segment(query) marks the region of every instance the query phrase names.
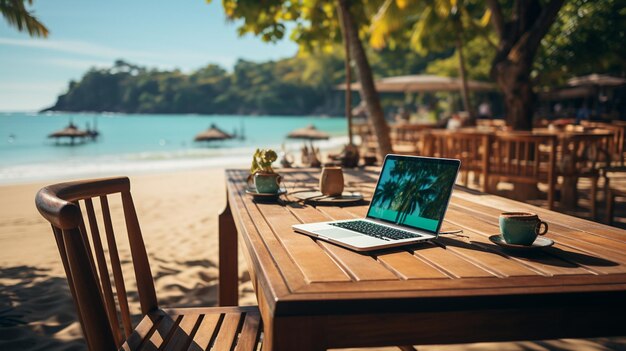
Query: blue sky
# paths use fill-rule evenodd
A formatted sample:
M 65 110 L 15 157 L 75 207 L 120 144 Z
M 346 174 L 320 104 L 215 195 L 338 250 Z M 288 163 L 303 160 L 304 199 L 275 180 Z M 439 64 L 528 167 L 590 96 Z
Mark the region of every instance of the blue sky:
M 91 66 L 104 67 L 111 66 L 114 60 L 121 58 L 133 63 L 164 69 L 180 68 L 184 71 L 191 71 L 210 63 L 216 63 L 230 70 L 238 58 L 256 61 L 263 61 L 291 56 L 296 53 L 298 47 L 287 39 L 276 44 L 264 43 L 258 38 L 252 36 L 238 37 L 236 23 L 227 23 L 220 0 L 215 0 L 209 5 L 203 0 L 152 0 L 112 0 L 106 1 L 84 0 L 34 0 L 35 15 L 51 30 L 48 39 L 32 38 L 7 25 L 5 19 L 0 17 L 0 111 L 34 111 L 50 106 L 55 102 L 58 95 L 66 90 L 70 79 L 78 80 Z

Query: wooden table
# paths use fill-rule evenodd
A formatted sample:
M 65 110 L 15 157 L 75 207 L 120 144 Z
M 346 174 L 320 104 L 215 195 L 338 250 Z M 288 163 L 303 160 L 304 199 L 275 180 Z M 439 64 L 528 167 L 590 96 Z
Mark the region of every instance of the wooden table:
M 244 192 L 246 171 L 230 170 L 226 172 L 228 206 L 220 218 L 220 300 L 222 304 L 237 304 L 237 258 L 232 253 L 237 244 L 238 233 L 255 289 L 265 328 L 264 350 L 320 350 L 333 347 L 356 347 L 389 345 L 428 344 L 626 335 L 626 231 L 553 212 L 499 197 L 455 188 L 442 230 L 462 228 L 466 237 L 450 236 L 400 249 L 361 254 L 293 232 L 290 226 L 295 223 L 361 217 L 366 213 L 367 204 L 351 207 L 314 207 L 294 202 L 256 203 Z M 550 230 L 546 236 L 556 242 L 555 246 L 536 252 L 511 252 L 491 243 L 487 238 L 498 232 L 497 217 L 500 212 L 513 210 L 534 211 L 550 224 Z M 315 185 L 320 170 L 298 170 L 281 171 L 289 191 Z M 378 175 L 378 168 L 345 172 L 346 184 L 360 188 L 369 197 Z

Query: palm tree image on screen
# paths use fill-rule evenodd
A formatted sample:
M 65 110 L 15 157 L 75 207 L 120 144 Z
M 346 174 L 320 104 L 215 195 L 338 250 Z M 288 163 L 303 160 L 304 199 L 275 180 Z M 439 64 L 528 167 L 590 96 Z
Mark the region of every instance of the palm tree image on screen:
M 418 164 L 397 160 L 390 160 L 391 164 L 381 175 L 379 188 L 372 200 L 372 207 L 369 214 L 395 223 L 408 225 L 431 230 L 436 230 L 439 219 L 448 197 L 448 188 L 453 181 L 456 171 L 455 167 L 435 163 L 429 164 Z

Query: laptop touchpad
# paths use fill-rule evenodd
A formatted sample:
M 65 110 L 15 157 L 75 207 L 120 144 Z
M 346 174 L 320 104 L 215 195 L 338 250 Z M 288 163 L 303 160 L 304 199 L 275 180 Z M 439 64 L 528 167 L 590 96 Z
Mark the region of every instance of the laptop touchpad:
M 334 229 L 335 228 L 331 229 L 327 229 L 317 230 L 315 232 L 319 235 L 330 238 L 335 239 L 342 239 L 352 237 L 356 237 L 361 236 L 361 234 L 355 233 L 347 230 L 339 229 L 340 228 Z

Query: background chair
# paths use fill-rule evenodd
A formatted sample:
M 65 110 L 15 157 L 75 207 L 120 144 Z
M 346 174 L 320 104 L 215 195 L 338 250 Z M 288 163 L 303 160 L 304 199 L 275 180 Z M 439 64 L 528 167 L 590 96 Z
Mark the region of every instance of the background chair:
M 130 191 L 130 181 L 124 177 L 55 184 L 41 189 L 36 196 L 36 206 L 43 217 L 51 223 L 85 339 L 90 350 L 143 349 L 192 350 L 207 350 L 214 346 L 229 350 L 257 350 L 261 332 L 261 318 L 257 307 L 189 308 L 160 309 L 158 304 L 147 255 Z M 121 195 L 121 204 L 134 271 L 142 318 L 133 326 L 129 305 L 129 300 L 118 248 L 121 238 L 115 235 L 109 200 Z M 101 237 L 93 199 L 100 203 L 105 241 Z M 85 222 L 89 223 L 90 232 L 87 231 Z
M 612 138 L 601 134 L 574 134 L 566 137 L 561 138 L 560 149 L 561 154 L 559 168 L 559 175 L 564 176 L 561 198 L 570 198 L 577 199 L 577 196 L 565 196 L 564 191 L 577 191 L 578 187 L 578 180 L 581 178 L 589 179 L 591 183 L 590 196 L 590 207 L 591 217 L 595 219 L 597 212 L 597 208 L 596 204 L 598 183 L 601 168 L 610 166 L 611 162 L 611 156 L 609 152 L 612 144 Z M 568 185 L 571 181 L 572 185 Z
M 548 187 L 547 193 L 548 209 L 554 209 L 554 198 L 556 179 L 556 137 L 551 135 L 535 135 L 524 132 L 499 133 L 494 136 L 489 146 L 489 160 L 485 178 L 485 184 L 491 180 L 533 185 L 539 183 L 547 183 Z
M 601 173 L 604 179 L 604 189 L 606 205 L 605 222 L 611 226 L 613 223 L 616 198 L 619 197 L 626 198 L 626 166 L 618 166 L 616 167 L 607 167 L 602 169 Z
M 480 184 L 480 177 L 483 176 L 481 191 L 485 192 L 487 184 L 485 180 L 485 172 L 488 168 L 489 152 L 488 148 L 490 137 L 489 133 L 477 132 L 454 131 L 440 130 L 433 130 L 428 136 L 427 150 L 429 156 L 437 157 L 452 158 L 461 160 L 460 178 L 463 185 L 469 186 L 469 175 L 471 174 L 475 183 Z

